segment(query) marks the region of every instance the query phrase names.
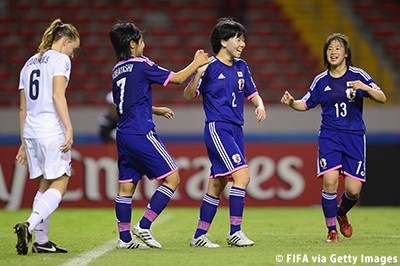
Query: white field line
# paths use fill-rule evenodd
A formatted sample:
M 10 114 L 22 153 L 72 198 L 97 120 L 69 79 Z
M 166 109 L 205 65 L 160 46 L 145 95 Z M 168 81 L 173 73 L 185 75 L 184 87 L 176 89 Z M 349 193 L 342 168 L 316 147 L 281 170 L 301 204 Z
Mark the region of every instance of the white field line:
M 74 258 L 61 265 L 62 266 L 86 266 L 92 261 L 98 258 L 108 252 L 116 248 L 116 243 L 117 245 L 118 237 L 107 242 L 102 245 L 97 247 L 92 250 L 82 253 L 78 255 Z M 172 218 L 172 215 L 163 215 L 156 220 L 152 226 L 152 227 L 157 226 L 165 222 L 171 218 Z

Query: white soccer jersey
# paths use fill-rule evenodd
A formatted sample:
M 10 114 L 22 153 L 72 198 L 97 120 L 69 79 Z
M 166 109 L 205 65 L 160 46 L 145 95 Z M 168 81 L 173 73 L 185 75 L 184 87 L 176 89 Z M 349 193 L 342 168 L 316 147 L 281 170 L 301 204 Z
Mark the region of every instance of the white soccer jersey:
M 63 133 L 65 129 L 57 112 L 53 100 L 53 77 L 58 76 L 66 76 L 68 85 L 71 69 L 71 62 L 69 57 L 62 53 L 52 50 L 48 50 L 42 57 L 41 63 L 38 60 L 38 53 L 31 57 L 25 64 L 20 73 L 19 90 L 24 90 L 26 101 L 27 114 L 26 121 L 24 128 L 24 138 L 41 138 Z

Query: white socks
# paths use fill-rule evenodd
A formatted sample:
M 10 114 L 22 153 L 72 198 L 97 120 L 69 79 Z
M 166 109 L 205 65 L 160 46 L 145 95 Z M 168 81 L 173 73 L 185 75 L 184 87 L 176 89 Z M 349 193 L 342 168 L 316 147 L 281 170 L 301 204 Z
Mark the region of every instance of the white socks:
M 51 215 L 49 215 L 43 222 L 38 224 L 34 230 L 35 232 L 35 242 L 39 243 L 40 244 L 44 244 L 48 242 L 49 241 L 48 236 L 50 221 L 50 219 Z M 37 191 L 37 193 L 34 199 L 33 204 L 33 210 L 40 199 L 43 194 L 41 192 Z
M 50 216 L 57 208 L 62 198 L 62 194 L 58 190 L 50 187 L 47 191 L 40 196 L 38 191 L 34 201 L 34 206 L 31 214 L 27 221 L 29 222 L 29 229 L 28 229 L 31 234 L 33 230 L 47 229 L 42 231 L 45 233 L 47 239 L 48 225 L 46 227 L 46 221 L 48 224 L 50 220 Z M 45 223 L 41 226 L 37 226 L 41 223 Z M 42 242 L 42 239 L 38 240 L 38 241 Z M 48 221 L 45 220 L 49 217 Z M 39 236 L 40 238 L 40 233 Z M 49 240 L 45 241 L 46 242 Z

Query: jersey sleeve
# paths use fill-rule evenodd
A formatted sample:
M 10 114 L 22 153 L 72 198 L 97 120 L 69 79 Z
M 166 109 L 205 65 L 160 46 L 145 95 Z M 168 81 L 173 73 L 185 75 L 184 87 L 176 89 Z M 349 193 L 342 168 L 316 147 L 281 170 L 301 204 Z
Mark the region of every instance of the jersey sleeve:
M 381 91 L 381 89 L 369 75 L 363 70 L 360 70 L 366 74 L 361 76 L 365 77 L 364 76 L 366 77 L 364 81 L 363 82 L 373 89 L 379 91 Z M 365 98 L 370 98 L 370 96 L 367 91 L 362 91 L 364 99 Z
M 302 98 L 302 101 L 306 109 L 312 109 L 316 107 L 320 102 L 320 95 L 319 88 L 320 84 L 314 78 L 314 80 L 307 92 Z
M 251 99 L 258 94 L 258 91 L 253 79 L 247 63 L 243 61 L 244 65 L 243 69 L 244 75 L 244 96 L 249 100 Z
M 208 86 L 208 82 L 211 70 L 211 69 L 207 68 L 205 72 L 204 72 L 199 80 L 198 85 L 197 83 L 196 97 L 197 97 L 202 93 L 203 93 L 207 90 Z
M 68 82 L 70 78 L 71 68 L 71 61 L 69 57 L 63 54 L 61 54 L 55 59 L 54 64 L 54 76 L 65 76 L 67 80 Z
M 25 70 L 25 64 L 24 67 L 21 69 L 19 77 L 19 82 L 18 89 L 21 90 L 25 89 L 24 79 L 23 78 Z
M 165 86 L 167 85 L 173 73 L 171 70 L 168 70 L 159 66 L 153 62 L 151 62 L 152 64 L 148 63 L 150 62 L 145 62 L 143 66 L 144 74 L 149 84 L 159 84 Z

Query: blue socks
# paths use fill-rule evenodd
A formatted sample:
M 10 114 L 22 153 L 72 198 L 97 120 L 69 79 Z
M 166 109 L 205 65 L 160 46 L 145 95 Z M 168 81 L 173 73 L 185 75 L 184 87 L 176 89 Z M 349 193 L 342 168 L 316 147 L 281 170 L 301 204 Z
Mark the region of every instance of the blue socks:
M 206 193 L 201 204 L 200 209 L 200 216 L 195 234 L 194 233 L 194 238 L 198 238 L 198 237 L 207 233 L 211 224 L 212 221 L 215 216 L 220 200 L 221 199 L 217 198 L 211 196 L 207 194 Z
M 241 230 L 242 219 L 243 215 L 244 207 L 244 198 L 247 190 L 231 186 L 229 197 L 230 219 L 230 235 L 234 234 L 236 232 Z
M 172 189 L 167 186 L 163 185 L 161 185 L 154 193 L 140 222 L 140 227 L 144 229 L 150 229 L 150 227 L 152 223 L 165 208 L 175 192 Z
M 116 197 L 115 204 L 116 217 L 118 225 L 119 234 L 119 238 L 126 243 L 130 242 L 132 238 L 130 231 L 131 230 L 131 226 L 132 204 L 132 195 L 131 197 L 125 196 L 125 197 L 117 195 Z
M 337 231 L 336 226 L 336 222 L 337 202 L 337 193 L 328 193 L 324 191 L 322 191 L 322 207 L 325 218 L 326 225 L 328 229 L 328 233 L 333 230 Z
M 350 209 L 358 202 L 359 196 L 356 198 L 352 198 L 344 191 L 341 197 L 341 202 L 339 207 L 337 210 L 337 215 L 340 216 L 345 216 Z
M 242 220 L 244 208 L 244 198 L 246 193 L 245 189 L 238 188 L 233 186 L 230 191 L 229 197 L 230 219 L 230 236 L 241 229 Z M 220 200 L 221 199 L 213 197 L 208 194 L 206 194 L 203 199 L 202 203 L 200 207 L 200 216 L 194 238 L 198 238 L 198 237 L 207 233 L 216 213 Z

